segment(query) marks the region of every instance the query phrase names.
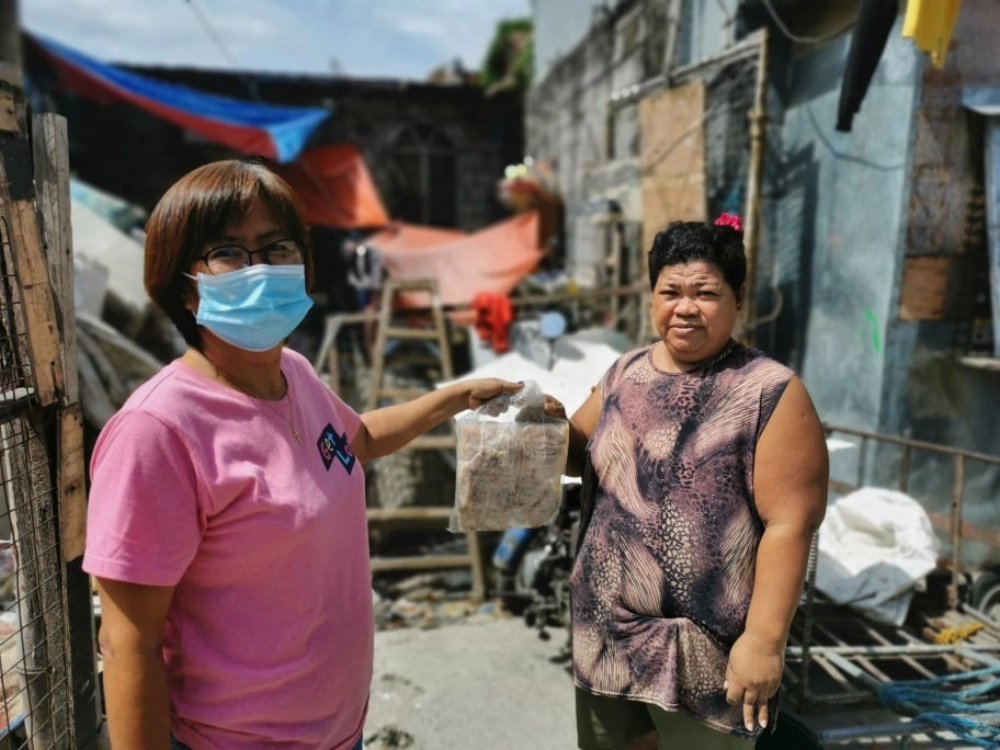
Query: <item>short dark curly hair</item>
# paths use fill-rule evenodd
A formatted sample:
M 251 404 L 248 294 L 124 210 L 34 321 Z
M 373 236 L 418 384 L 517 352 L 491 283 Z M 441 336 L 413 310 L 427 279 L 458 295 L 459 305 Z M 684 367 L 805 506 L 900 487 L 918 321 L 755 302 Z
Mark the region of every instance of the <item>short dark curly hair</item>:
M 696 261 L 710 262 L 719 268 L 725 280 L 739 299 L 746 276 L 746 259 L 742 233 L 730 226 L 721 226 L 700 222 L 678 222 L 673 223 L 656 235 L 648 254 L 649 279 L 651 289 L 655 288 L 656 283 L 664 267 Z

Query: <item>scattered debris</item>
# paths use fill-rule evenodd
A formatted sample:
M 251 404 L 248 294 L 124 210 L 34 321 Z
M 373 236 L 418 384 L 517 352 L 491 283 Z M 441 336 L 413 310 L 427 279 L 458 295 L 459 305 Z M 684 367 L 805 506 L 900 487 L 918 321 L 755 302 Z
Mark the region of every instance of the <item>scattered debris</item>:
M 364 746 L 373 750 L 394 750 L 400 748 L 409 748 L 414 746 L 414 737 L 407 732 L 397 727 L 390 725 L 379 728 L 371 737 L 365 738 L 364 742 Z
M 511 617 L 497 600 L 478 604 L 465 596 L 460 597 L 438 588 L 422 587 L 399 599 L 386 599 L 377 595 L 373 598 L 376 630 L 411 628 L 429 629 L 451 624 L 466 623 L 473 624 Z

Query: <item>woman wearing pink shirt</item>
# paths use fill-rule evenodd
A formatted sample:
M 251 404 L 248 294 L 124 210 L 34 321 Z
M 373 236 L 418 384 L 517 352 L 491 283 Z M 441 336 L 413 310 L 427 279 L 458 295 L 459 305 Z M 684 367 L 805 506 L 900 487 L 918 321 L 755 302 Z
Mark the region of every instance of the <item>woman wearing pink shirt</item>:
M 149 295 L 173 321 L 190 348 L 139 389 L 101 432 L 92 460 L 85 569 L 96 578 L 102 606 L 101 647 L 110 738 L 114 748 L 345 750 L 360 748 L 372 670 L 373 622 L 362 464 L 400 448 L 435 425 L 498 394 L 518 390 L 517 384 L 489 378 L 454 384 L 405 403 L 358 415 L 319 380 L 306 360 L 282 345 L 312 304 L 305 291 L 311 259 L 307 228 L 290 187 L 259 162 L 234 160 L 208 164 L 188 174 L 166 192 L 148 221 L 144 279 Z

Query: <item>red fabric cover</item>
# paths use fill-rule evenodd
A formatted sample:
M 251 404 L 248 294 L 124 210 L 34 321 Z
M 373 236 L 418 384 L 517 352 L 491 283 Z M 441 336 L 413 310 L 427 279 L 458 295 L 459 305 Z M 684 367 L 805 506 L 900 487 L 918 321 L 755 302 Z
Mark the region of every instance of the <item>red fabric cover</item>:
M 473 299 L 471 305 L 475 312 L 475 328 L 481 340 L 489 342 L 494 350 L 499 353 L 507 352 L 510 348 L 508 332 L 510 323 L 515 319 L 514 309 L 506 295 L 489 292 L 480 292 Z

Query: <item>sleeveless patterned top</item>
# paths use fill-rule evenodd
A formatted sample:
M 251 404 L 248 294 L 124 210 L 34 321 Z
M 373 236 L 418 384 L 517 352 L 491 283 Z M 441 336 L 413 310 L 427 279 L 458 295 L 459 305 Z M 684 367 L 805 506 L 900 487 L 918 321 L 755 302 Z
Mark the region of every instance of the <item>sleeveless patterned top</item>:
M 572 574 L 572 632 L 575 683 L 589 693 L 650 703 L 669 711 L 681 711 L 712 728 L 743 737 L 757 736 L 743 727 L 742 707 L 727 704 L 723 687 L 730 648 L 743 631 L 753 587 L 756 552 L 763 530 L 753 499 L 753 468 L 757 441 L 794 373 L 756 350 L 732 342 L 715 360 L 689 373 L 664 373 L 653 363 L 652 346 L 623 355 L 601 380 L 602 412 L 587 447 L 583 486 L 583 506 L 592 510 Z

